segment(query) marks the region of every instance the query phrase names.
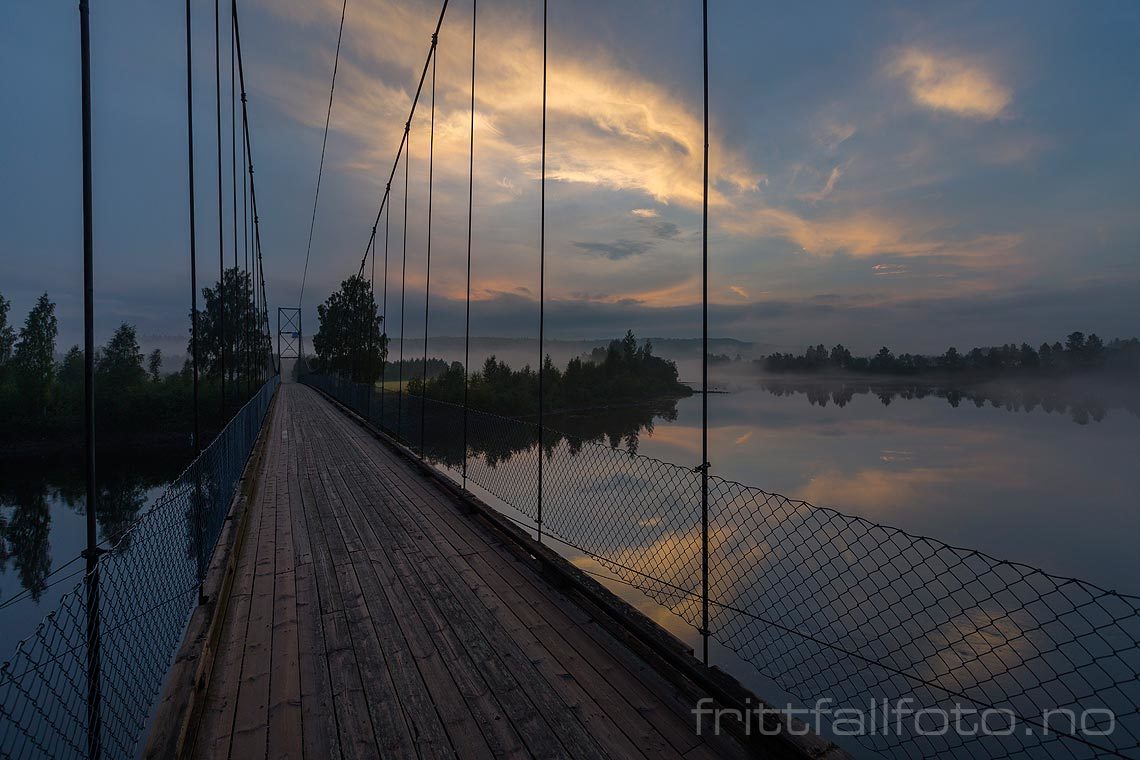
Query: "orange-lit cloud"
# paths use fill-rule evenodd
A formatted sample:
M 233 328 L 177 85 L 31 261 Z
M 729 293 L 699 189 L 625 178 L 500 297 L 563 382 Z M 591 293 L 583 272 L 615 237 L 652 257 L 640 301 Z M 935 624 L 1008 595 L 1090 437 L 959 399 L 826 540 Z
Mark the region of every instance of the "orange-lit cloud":
M 842 167 L 836 166 L 831 170 L 823 187 L 817 191 L 803 194 L 801 197 L 805 200 L 816 202 L 823 200 L 829 196 L 834 191 L 836 184 L 842 175 Z
M 887 67 L 887 73 L 906 82 L 910 96 L 915 103 L 934 110 L 949 112 L 962 117 L 989 120 L 1002 116 L 1012 101 L 1012 91 L 979 64 L 961 58 L 940 55 L 915 48 L 909 48 L 897 54 Z
M 791 241 L 808 254 L 827 255 L 841 252 L 852 256 L 865 257 L 886 254 L 908 257 L 938 255 L 969 262 L 978 267 L 994 268 L 1010 264 L 1023 239 L 1019 234 L 981 235 L 962 240 L 949 239 L 940 229 L 939 220 L 912 218 L 893 218 L 876 211 L 863 211 L 844 216 L 826 215 L 812 220 L 784 208 L 758 208 L 748 212 L 742 212 L 725 219 L 725 226 L 737 234 L 781 238 Z
M 663 84 L 619 65 L 602 52 L 569 58 L 552 52 L 548 68 L 548 119 L 551 124 L 547 156 L 547 178 L 553 181 L 639 191 L 659 202 L 698 206 L 702 196 L 702 126 L 698 102 L 683 102 Z M 385 2 L 350 8 L 332 128 L 353 137 L 361 147 L 351 165 L 374 171 L 389 167 L 437 13 L 434 7 Z M 534 128 L 538 126 L 542 102 L 542 53 L 540 29 L 515 18 L 511 24 L 499 23 L 503 8 L 481 10 L 480 28 L 496 39 L 479 50 L 476 92 L 476 164 L 497 167 L 496 179 L 538 178 L 540 155 Z M 455 41 L 470 39 L 470 15 L 459 9 L 446 18 L 439 47 L 435 149 L 438 171 L 464 173 L 468 143 L 470 48 Z M 765 175 L 731 150 L 719 150 L 711 157 L 712 204 L 725 202 L 716 186 L 737 192 L 755 189 Z M 322 99 L 328 99 L 319 79 L 302 88 L 292 79 L 278 83 L 275 93 L 297 117 L 314 125 L 323 124 Z M 304 23 L 338 18 L 341 4 L 327 0 L 314 3 L 291 0 L 273 4 L 274 11 Z M 412 146 L 413 161 L 426 156 L 425 139 Z M 416 119 L 425 118 L 429 101 L 424 96 Z M 404 72 L 400 79 L 390 76 L 393 67 Z
M 577 292 L 592 292 L 594 300 L 662 306 L 690 305 L 699 299 L 699 281 L 678 261 L 698 250 L 690 215 L 701 207 L 703 127 L 698 100 L 687 99 L 676 86 L 588 41 L 571 48 L 552 47 L 549 67 L 547 178 L 565 197 L 588 198 L 592 190 L 628 192 L 624 213 L 579 211 L 594 218 L 556 219 L 548 243 L 563 271 L 548 281 L 548 298 L 568 298 Z M 868 186 L 867 162 L 852 155 L 855 134 L 872 136 L 875 128 L 841 112 L 830 113 L 809 131 L 818 159 L 802 161 L 812 185 L 782 190 L 767 186 L 767 172 L 739 145 L 719 134 L 714 110 L 710 178 L 711 227 L 721 280 L 711 295 L 715 302 L 737 304 L 760 297 L 751 260 L 726 261 L 723 242 L 783 240 L 815 257 L 849 256 L 892 267 L 874 271 L 884 284 L 905 270 L 897 261 L 874 261 L 874 257 L 933 258 L 976 273 L 1010 272 L 1021 261 L 1022 237 L 1019 233 L 971 231 L 953 219 L 907 215 L 880 203 L 884 184 L 899 181 L 894 175 L 877 174 Z M 541 17 L 525 3 L 502 3 L 480 8 L 475 128 L 475 215 L 488 227 L 475 229 L 476 297 L 534 276 L 520 262 L 532 259 L 537 246 L 530 226 L 507 223 L 537 211 L 542 90 Z M 434 5 L 380 0 L 367 6 L 349 6 L 332 119 L 330 161 L 339 169 L 354 172 L 379 198 L 392 163 L 438 11 Z M 450 8 L 440 36 L 435 121 L 434 170 L 437 208 L 466 197 L 470 83 L 470 7 Z M 899 52 L 887 67 L 919 105 L 976 119 L 996 118 L 1007 113 L 1013 93 L 977 62 L 910 49 Z M 283 110 L 319 134 L 323 124 L 332 51 L 314 45 L 314 55 L 327 57 L 326 72 L 308 62 L 271 69 L 260 80 Z M 337 0 L 260 0 L 265 8 L 303 27 L 322 25 L 334 30 L 341 9 Z M 415 117 L 410 151 L 415 182 L 426 169 L 428 101 L 425 94 Z M 906 279 L 939 290 L 986 285 L 938 280 L 941 273 L 915 266 Z M 456 293 L 463 290 L 462 277 L 444 266 L 432 286 Z M 1033 147 L 1011 142 L 989 160 L 1010 162 Z M 604 214 L 609 230 L 570 232 L 572 225 L 584 230 Z

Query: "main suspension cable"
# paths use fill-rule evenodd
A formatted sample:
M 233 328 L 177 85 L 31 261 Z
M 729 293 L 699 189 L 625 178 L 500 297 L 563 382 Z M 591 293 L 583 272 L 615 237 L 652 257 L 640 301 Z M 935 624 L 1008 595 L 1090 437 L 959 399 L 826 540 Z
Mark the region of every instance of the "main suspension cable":
M 268 312 L 260 231 L 260 222 L 257 204 L 254 170 L 248 113 L 248 99 L 245 78 L 236 0 L 232 0 L 232 18 L 237 52 L 238 72 L 241 91 L 243 136 L 246 150 L 251 211 L 253 223 L 253 248 L 256 280 L 255 289 L 260 285 L 260 309 L 258 331 L 258 353 L 261 353 L 262 344 L 260 331 L 264 325 L 266 337 L 271 334 Z M 270 363 L 275 372 L 279 373 L 279 366 L 270 353 Z
M 383 306 L 382 311 L 382 318 L 384 345 L 385 350 L 388 342 L 387 297 L 388 271 L 390 208 L 386 208 L 384 215 L 385 226 L 384 237 L 384 261 L 382 295 Z M 385 419 L 385 408 L 386 362 L 381 362 L 381 416 L 382 426 Z
M 236 51 L 231 18 L 230 61 L 230 85 L 231 145 L 231 178 L 233 265 L 235 280 L 235 294 L 242 300 L 235 304 L 234 322 L 237 335 L 235 335 L 234 376 L 237 387 L 237 392 L 240 396 L 242 367 L 241 357 L 244 344 L 241 322 L 245 304 L 245 295 L 240 283 L 237 233 L 238 235 L 237 200 L 237 172 L 236 93 Z
M 331 80 L 326 118 L 322 140 L 322 144 L 309 233 L 302 279 L 298 301 L 298 308 L 301 308 L 313 238 L 326 150 L 327 138 L 329 130 L 335 88 L 335 84 L 347 5 L 347 0 L 343 0 Z
M 405 317 L 406 276 L 407 254 L 407 221 L 410 165 L 410 150 L 404 155 L 405 171 L 402 236 L 403 258 L 401 280 L 400 322 L 400 343 L 398 373 L 397 438 L 400 438 L 402 427 L 402 408 L 403 386 Z M 410 139 L 410 131 L 411 121 L 405 124 L 404 138 L 401 145 L 409 144 Z
M 413 97 L 406 125 L 410 124 L 414 116 L 429 67 L 435 52 L 435 44 L 445 16 L 449 0 L 444 0 L 436 26 L 432 36 L 432 42 L 420 76 L 416 91 Z M 389 201 L 391 185 L 398 167 L 400 159 L 406 148 L 409 135 L 406 127 L 397 151 L 389 176 L 384 194 L 379 205 L 372 227 L 374 236 L 381 214 Z M 365 247 L 365 252 L 360 264 L 358 275 L 363 274 L 371 239 Z

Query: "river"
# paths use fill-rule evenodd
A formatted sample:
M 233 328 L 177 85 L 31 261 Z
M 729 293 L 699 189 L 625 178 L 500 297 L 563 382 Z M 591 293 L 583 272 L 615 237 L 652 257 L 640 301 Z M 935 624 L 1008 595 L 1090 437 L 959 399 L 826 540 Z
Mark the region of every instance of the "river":
M 80 583 L 84 566 L 80 554 L 86 546 L 85 492 L 82 451 L 71 451 L 35 456 L 2 458 L 0 467 L 0 660 L 9 657 L 18 641 L 32 633 L 38 623 L 57 606 L 60 597 Z M 97 518 L 99 540 L 110 546 L 127 526 L 162 494 L 165 487 L 189 463 L 187 452 L 157 450 L 101 452 L 97 461 L 100 489 L 100 508 Z
M 1134 541 L 1140 533 L 1140 469 L 1134 465 L 1140 434 L 1140 415 L 1113 402 L 1071 401 L 1001 391 L 956 390 L 740 376 L 717 381 L 723 392 L 709 394 L 709 449 L 712 474 L 1006 559 L 1035 565 L 1051 573 L 1077 577 L 1124 592 L 1137 592 L 1140 564 Z M 0 465 L 0 530 L 3 538 L 0 577 L 0 651 L 10 652 L 79 580 L 78 555 L 84 544 L 83 484 L 78 454 L 50 458 L 7 460 Z M 693 396 L 650 409 L 624 410 L 603 409 L 553 417 L 549 426 L 583 439 L 606 433 L 605 440 L 650 457 L 692 468 L 700 462 L 701 397 Z M 105 455 L 99 458 L 104 507 L 99 517 L 101 538 L 110 539 L 156 498 L 185 462 L 182 456 L 157 454 L 143 458 Z M 714 656 L 767 697 L 778 698 L 770 683 L 747 677 L 747 670 L 717 646 Z M 693 632 L 674 618 L 653 616 L 686 640 L 694 641 Z M 653 606 L 635 592 L 613 586 L 649 613 Z M 548 483 L 561 477 L 552 463 Z

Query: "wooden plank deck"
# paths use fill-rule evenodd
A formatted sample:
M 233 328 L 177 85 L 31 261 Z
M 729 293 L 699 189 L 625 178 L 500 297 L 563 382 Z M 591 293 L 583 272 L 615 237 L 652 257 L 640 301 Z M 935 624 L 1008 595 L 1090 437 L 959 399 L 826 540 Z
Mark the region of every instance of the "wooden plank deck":
M 747 755 L 734 741 L 695 735 L 690 701 L 509 550 L 494 532 L 462 513 L 453 499 L 312 389 L 290 383 L 281 387 L 269 431 L 265 481 L 253 506 L 208 691 L 192 745 L 192 755 L 205 758 L 545 757 L 691 758 Z

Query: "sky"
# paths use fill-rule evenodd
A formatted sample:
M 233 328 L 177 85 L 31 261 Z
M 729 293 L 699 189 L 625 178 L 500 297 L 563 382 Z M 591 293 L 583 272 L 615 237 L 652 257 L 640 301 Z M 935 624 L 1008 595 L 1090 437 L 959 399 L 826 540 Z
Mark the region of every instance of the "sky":
M 712 0 L 710 10 L 710 333 L 788 350 L 824 341 L 871 353 L 884 343 L 906 352 L 1058 338 L 1075 329 L 1110 337 L 1140 334 L 1135 295 L 1140 285 L 1140 6 L 1133 2 L 858 2 L 782 3 Z M 546 230 L 546 334 L 558 338 L 601 338 L 633 329 L 641 335 L 692 337 L 700 334 L 702 118 L 700 4 L 692 0 L 550 2 Z M 184 26 L 181 3 L 93 0 L 92 15 L 97 329 L 101 341 L 123 320 L 136 325 L 144 344 L 181 343 L 190 302 L 186 159 Z M 13 1 L 0 12 L 0 287 L 18 322 L 45 289 L 58 304 L 62 349 L 80 339 L 82 301 L 78 19 L 74 2 Z M 536 336 L 539 276 L 539 185 L 542 85 L 541 3 L 536 0 L 482 0 L 478 13 L 472 263 L 472 335 Z M 308 277 L 302 304 L 307 332 L 316 324 L 316 305 L 359 267 L 439 11 L 438 1 L 349 0 Z M 338 0 L 240 0 L 263 249 L 270 307 L 298 305 L 341 4 Z M 439 38 L 432 165 L 431 336 L 463 334 L 472 3 L 451 0 Z M 194 1 L 195 121 L 199 277 L 212 283 L 218 269 L 213 3 Z M 428 220 L 429 86 L 412 123 L 406 245 L 405 332 L 422 337 Z M 402 163 L 394 185 L 388 241 L 388 325 L 398 334 L 404 240 Z M 223 8 L 223 256 L 233 262 L 228 20 Z M 383 297 L 383 223 L 375 262 L 378 299 Z

